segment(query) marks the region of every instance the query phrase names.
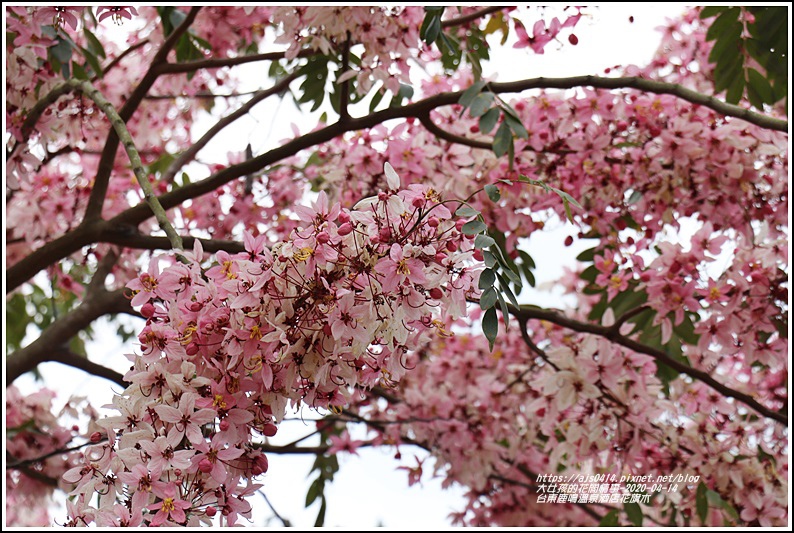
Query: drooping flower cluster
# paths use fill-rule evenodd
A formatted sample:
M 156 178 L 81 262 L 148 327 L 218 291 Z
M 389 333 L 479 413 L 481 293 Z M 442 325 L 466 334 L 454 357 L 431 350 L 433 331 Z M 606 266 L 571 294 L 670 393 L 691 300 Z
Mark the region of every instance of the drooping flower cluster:
M 238 516 L 250 516 L 250 505 L 242 498 L 259 487 L 251 479 L 268 469 L 266 458 L 257 448 L 257 436 L 273 436 L 288 406 L 305 404 L 315 409 L 337 409 L 347 405 L 357 390 L 397 383 L 407 371 L 407 354 L 432 336 L 447 335 L 450 322 L 465 314 L 465 298 L 473 293 L 476 271 L 471 268 L 472 239 L 459 232 L 464 220 L 455 221 L 446 202 L 431 188 L 414 185 L 400 191 L 397 175 L 387 166 L 389 189 L 360 202 L 354 209 L 342 209 L 321 193 L 311 208 L 298 206 L 299 223 L 288 240 L 270 246 L 262 236 L 245 235 L 245 251 L 237 254 L 216 253 L 217 264 L 203 271 L 201 245 L 194 250 L 190 264 L 176 263 L 160 272 L 156 258 L 148 270 L 127 285 L 133 290 L 132 302 L 149 319 L 139 338 L 143 349 L 125 378 L 133 383 L 113 404 L 120 414 L 102 421 L 110 441 L 86 450 L 84 463 L 66 473 L 65 480 L 77 484 L 71 494 L 77 498 L 69 520 L 155 525 L 198 524 L 220 513 L 225 523 L 235 524 Z M 100 493 L 100 507 L 91 507 L 93 492 Z

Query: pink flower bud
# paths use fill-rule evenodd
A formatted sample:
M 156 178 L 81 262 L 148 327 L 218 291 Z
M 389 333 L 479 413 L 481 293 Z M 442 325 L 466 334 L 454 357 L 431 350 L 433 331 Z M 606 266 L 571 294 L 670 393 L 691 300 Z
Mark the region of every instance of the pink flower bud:
M 475 249 L 473 253 L 473 258 L 478 261 L 483 261 L 484 259 L 483 255 L 482 250 L 478 249 Z
M 199 311 L 203 308 L 203 304 L 200 302 L 192 302 L 189 306 L 190 311 L 194 312 L 198 312 Z
M 257 457 L 253 466 L 252 471 L 254 475 L 260 475 L 268 470 L 269 466 L 267 458 L 264 454 Z
M 425 201 L 422 197 L 417 197 L 412 200 L 412 205 L 417 208 L 421 208 L 425 205 Z
M 438 252 L 435 256 L 435 261 L 439 263 L 442 263 L 444 259 L 448 258 L 446 254 L 442 252 Z
M 91 443 L 95 444 L 101 441 L 103 437 L 102 433 L 101 433 L 97 431 L 91 434 L 89 439 Z
M 193 342 L 190 342 L 186 347 L 186 353 L 189 357 L 190 356 L 196 355 L 199 351 L 199 347 L 197 343 Z
M 434 228 L 438 227 L 439 223 L 440 223 L 438 218 L 434 216 L 430 217 L 427 221 L 428 226 Z
M 338 234 L 342 236 L 345 236 L 349 234 L 353 231 L 353 228 L 350 222 L 344 222 L 338 229 Z
M 212 463 L 206 458 L 205 458 L 200 461 L 199 466 L 199 470 L 204 473 L 209 473 L 212 471 L 213 467 Z
M 278 429 L 276 425 L 271 423 L 269 423 L 264 425 L 263 430 L 263 434 L 268 437 L 272 437 L 276 434 Z
M 144 318 L 151 318 L 154 314 L 156 310 L 154 305 L 150 302 L 146 302 L 142 307 L 141 309 L 141 313 Z
M 217 511 L 218 510 L 214 507 L 209 507 L 207 508 L 206 508 L 205 512 L 208 517 L 213 517 L 216 515 Z
M 337 220 L 342 224 L 344 224 L 350 221 L 350 217 L 349 213 L 345 211 L 341 211 L 338 216 Z
M 431 298 L 436 299 L 441 299 L 443 296 L 443 292 L 440 288 L 436 287 L 433 287 L 429 292 Z
M 457 251 L 458 247 L 458 245 L 453 241 L 449 241 L 446 247 L 448 251 L 453 252 Z
M 460 219 L 456 221 L 456 225 L 455 226 L 457 231 L 461 231 L 462 228 L 466 221 L 462 219 Z
M 221 431 L 226 431 L 229 429 L 230 425 L 229 421 L 226 419 L 222 419 L 219 425 Z
M 317 242 L 321 244 L 325 244 L 329 242 L 330 241 L 330 237 L 327 232 L 323 231 L 318 234 L 316 238 Z

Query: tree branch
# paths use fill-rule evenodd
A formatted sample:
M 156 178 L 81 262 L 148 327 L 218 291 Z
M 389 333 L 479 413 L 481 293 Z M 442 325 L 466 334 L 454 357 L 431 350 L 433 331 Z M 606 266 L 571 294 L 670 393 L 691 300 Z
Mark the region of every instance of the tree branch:
M 493 150 L 493 144 L 489 142 L 476 140 L 454 134 L 445 130 L 444 130 L 435 124 L 430 117 L 429 113 L 425 113 L 418 117 L 421 123 L 427 130 L 438 138 L 454 143 L 468 146 L 474 148 L 489 150 Z
M 64 347 L 60 347 L 53 350 L 48 358 L 44 362 L 56 362 L 78 369 L 82 370 L 92 375 L 106 379 L 115 383 L 126 389 L 130 384 L 123 379 L 123 375 L 100 364 L 92 362 L 85 356 L 80 355 Z
M 518 309 L 508 303 L 509 312 L 520 320 L 536 319 L 547 321 L 577 332 L 595 334 L 617 343 L 636 352 L 645 354 L 650 356 L 660 363 L 701 382 L 724 395 L 735 399 L 763 416 L 784 424 L 788 423 L 787 416 L 764 406 L 749 395 L 735 390 L 717 381 L 708 373 L 691 367 L 672 358 L 660 350 L 640 343 L 622 335 L 611 327 L 604 326 L 577 321 L 556 312 L 533 307 L 522 306 Z
M 334 124 L 304 135 L 245 162 L 227 167 L 205 179 L 167 193 L 159 197 L 161 205 L 167 210 L 180 204 L 184 201 L 204 195 L 233 180 L 257 171 L 308 148 L 328 141 L 347 132 L 371 128 L 388 120 L 399 118 L 420 117 L 438 107 L 456 104 L 463 91 L 442 93 L 405 106 L 385 109 L 360 118 L 352 118 L 345 124 Z M 672 84 L 634 78 L 603 78 L 592 76 L 581 76 L 569 78 L 535 78 L 514 82 L 489 84 L 489 88 L 496 93 L 518 92 L 535 88 L 570 88 L 584 86 L 607 89 L 634 88 L 651 92 L 673 94 L 680 92 L 682 99 L 709 107 L 719 113 L 740 118 L 765 128 L 787 132 L 788 125 L 787 121 L 761 115 Z M 78 250 L 86 244 L 76 239 L 70 246 L 67 241 L 79 228 L 62 237 L 66 242 L 57 240 L 44 246 L 17 264 L 24 271 L 16 273 L 18 277 L 25 277 L 17 286 L 50 264 L 44 260 L 52 257 L 54 262 Z M 112 219 L 113 224 L 139 224 L 149 217 L 150 209 L 144 204 L 139 204 L 124 211 Z M 50 245 L 58 251 L 49 250 Z
M 446 28 L 465 24 L 471 22 L 491 13 L 497 12 L 508 8 L 508 6 L 490 6 L 492 7 L 487 7 L 463 16 L 446 20 L 441 22 L 442 28 Z
M 152 63 L 144 76 L 119 111 L 119 115 L 125 123 L 131 118 L 158 77 L 155 67 L 166 60 L 168 55 L 179 39 L 188 29 L 195 19 L 201 7 L 192 7 L 184 20 L 166 39 L 153 58 Z M 118 146 L 119 140 L 113 129 L 108 136 L 98 165 L 93 187 L 87 203 L 83 224 L 95 219 L 101 218 L 101 214 L 109 183 L 109 179 L 112 172 Z
M 238 109 L 219 120 L 197 141 L 188 149 L 181 154 L 168 168 L 161 179 L 163 181 L 167 183 L 171 183 L 178 170 L 186 164 L 194 159 L 197 153 L 203 148 L 221 131 L 227 126 L 246 114 L 256 105 L 269 97 L 282 92 L 286 90 L 291 82 L 298 77 L 298 73 L 294 72 L 287 76 L 271 87 L 267 89 L 259 91 L 250 99 Z
M 120 313 L 133 313 L 128 300 L 125 296 L 126 289 L 121 289 L 111 292 L 103 291 L 94 294 L 92 298 L 84 300 L 78 307 L 56 320 L 35 340 L 27 346 L 16 351 L 6 358 L 6 385 L 10 384 L 21 375 L 33 369 L 42 362 L 54 360 L 55 354 L 60 351 L 77 332 L 86 328 L 96 319 L 107 314 Z
M 229 67 L 253 62 L 264 61 L 277 61 L 286 57 L 285 52 L 269 52 L 260 54 L 246 55 L 229 58 L 214 58 L 176 63 L 165 63 L 158 65 L 156 70 L 158 74 L 176 74 L 196 71 L 202 69 L 209 69 Z M 299 52 L 296 57 L 307 57 L 318 54 L 317 51 L 306 49 Z
M 144 46 L 149 43 L 149 39 L 144 39 L 132 45 L 110 61 L 103 69 L 103 75 L 120 63 L 123 59 L 134 51 Z M 98 75 L 91 79 L 94 80 L 98 78 Z

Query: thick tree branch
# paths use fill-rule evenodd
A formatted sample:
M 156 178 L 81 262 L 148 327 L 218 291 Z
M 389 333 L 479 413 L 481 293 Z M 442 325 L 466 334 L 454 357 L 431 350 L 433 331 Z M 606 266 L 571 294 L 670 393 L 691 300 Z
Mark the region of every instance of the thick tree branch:
M 125 288 L 110 292 L 103 291 L 94 294 L 92 298 L 85 300 L 76 308 L 52 323 L 37 339 L 27 346 L 16 351 L 6 358 L 6 385 L 11 384 L 16 378 L 33 369 L 42 362 L 54 360 L 55 354 L 61 350 L 75 334 L 89 326 L 94 320 L 107 314 L 122 313 L 133 313 L 128 300 L 125 296 Z
M 445 130 L 444 130 L 434 123 L 430 117 L 429 113 L 418 116 L 420 122 L 427 130 L 438 138 L 454 143 L 468 146 L 474 148 L 489 150 L 493 150 L 493 144 L 489 142 L 470 139 L 466 137 L 454 134 Z
M 192 24 L 201 8 L 193 6 L 184 20 L 166 39 L 153 58 L 151 65 L 148 70 L 119 111 L 119 115 L 125 123 L 131 118 L 158 77 L 155 67 L 166 61 L 168 55 L 181 37 Z M 119 139 L 114 130 L 109 133 L 98 165 L 93 187 L 87 205 L 83 223 L 100 218 L 116 155 Z
M 456 104 L 463 92 L 459 91 L 438 94 L 415 103 L 399 107 L 385 109 L 360 118 L 352 118 L 344 124 L 337 123 L 304 135 L 245 162 L 227 167 L 203 180 L 188 185 L 159 197 L 161 205 L 167 210 L 176 206 L 187 200 L 204 195 L 233 180 L 255 172 L 308 148 L 328 141 L 347 132 L 371 128 L 388 120 L 399 118 L 420 117 L 441 106 Z M 787 121 L 761 115 L 672 84 L 634 78 L 603 78 L 592 76 L 581 76 L 569 78 L 538 78 L 506 83 L 491 83 L 488 87 L 495 93 L 513 93 L 536 88 L 570 88 L 584 86 L 606 89 L 631 88 L 658 93 L 676 94 L 683 99 L 709 107 L 717 112 L 743 119 L 765 128 L 787 132 L 788 125 Z M 36 251 L 41 253 L 21 261 L 17 265 L 24 264 L 23 279 L 17 286 L 53 262 L 78 250 L 87 243 L 77 240 L 70 246 L 62 242 L 53 241 Z M 151 212 L 147 205 L 139 204 L 119 214 L 111 221 L 115 224 L 139 224 L 149 218 Z M 63 237 L 68 240 L 80 227 Z M 57 251 L 49 250 L 51 244 Z
M 56 362 L 78 369 L 82 370 L 92 375 L 106 379 L 126 388 L 130 384 L 123 379 L 123 375 L 115 371 L 100 364 L 92 362 L 86 357 L 78 354 L 64 347 L 60 347 L 53 350 L 49 356 L 44 362 Z
M 131 232 L 121 228 L 118 230 L 109 230 L 101 234 L 99 242 L 111 243 L 128 248 L 150 250 L 166 250 L 170 248 L 170 241 L 165 237 L 154 236 L 142 234 L 133 228 Z M 198 238 L 202 245 L 204 251 L 212 253 L 223 250 L 231 254 L 240 252 L 245 250 L 243 243 L 236 241 L 208 239 Z M 181 238 L 186 249 L 192 249 L 197 238 L 193 236 L 182 236 Z
M 611 327 L 582 322 L 569 318 L 559 313 L 534 307 L 523 306 L 519 308 L 509 305 L 509 311 L 518 319 L 524 321 L 531 319 L 544 320 L 578 332 L 598 335 L 639 353 L 649 355 L 658 362 L 707 385 L 723 395 L 735 399 L 763 416 L 784 424 L 789 423 L 786 415 L 772 410 L 764 406 L 749 395 L 735 390 L 719 382 L 706 372 L 691 367 L 672 358 L 661 350 L 645 345 L 623 335 Z
M 507 6 L 490 6 L 492 7 L 487 7 L 463 16 L 442 21 L 441 26 L 445 28 L 462 25 L 476 20 L 486 15 L 506 9 L 507 9 Z

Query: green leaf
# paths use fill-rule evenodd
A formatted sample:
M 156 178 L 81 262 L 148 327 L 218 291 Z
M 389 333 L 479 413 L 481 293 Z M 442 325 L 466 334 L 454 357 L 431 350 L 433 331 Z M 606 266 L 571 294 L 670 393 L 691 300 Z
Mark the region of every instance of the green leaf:
M 480 93 L 487 82 L 481 80 L 474 83 L 462 93 L 460 99 L 459 97 L 458 103 L 465 108 L 469 107 L 476 96 Z
M 482 234 L 478 234 L 475 238 L 474 245 L 476 249 L 485 249 L 490 247 L 494 245 L 495 243 L 494 239 L 487 235 Z
M 498 293 L 498 301 L 502 314 L 504 321 L 505 327 L 505 331 L 507 331 L 509 324 L 509 318 L 510 316 L 508 307 L 506 302 L 502 295 Z
M 753 68 L 748 69 L 748 70 L 748 82 L 747 87 L 748 93 L 748 98 L 753 106 L 763 111 L 763 104 L 772 104 L 775 102 L 772 88 L 766 78 Z
M 695 497 L 696 509 L 697 514 L 702 524 L 705 525 L 708 516 L 708 512 L 707 487 L 703 482 L 700 482 L 697 488 Z
M 618 510 L 613 509 L 604 516 L 599 523 L 599 527 L 617 527 L 619 523 L 618 520 Z
M 103 46 L 96 36 L 86 27 L 83 31 L 86 38 L 87 48 L 95 55 L 106 59 L 106 53 Z
M 493 287 L 489 287 L 483 291 L 479 301 L 481 309 L 485 310 L 491 308 L 496 304 L 497 300 L 497 290 Z
M 314 527 L 322 527 L 324 524 L 325 516 L 327 508 L 326 498 L 323 495 L 321 502 L 320 511 L 319 509 L 318 515 L 315 521 Z
M 477 94 L 472 101 L 469 110 L 470 116 L 473 118 L 479 117 L 485 114 L 493 104 L 494 97 L 493 93 L 488 92 Z
M 643 193 L 637 190 L 633 190 L 627 202 L 628 205 L 632 205 L 640 201 L 643 197 Z
M 76 79 L 83 80 L 88 80 L 89 77 L 83 66 L 76 62 L 72 60 L 72 68 L 73 74 Z
M 468 222 L 464 224 L 461 230 L 463 234 L 468 235 L 475 235 L 482 232 L 487 228 L 486 224 L 479 220 L 474 220 Z
M 640 527 L 642 526 L 644 516 L 638 503 L 628 502 L 624 504 L 624 509 L 626 513 L 628 518 L 635 526 Z
M 492 184 L 487 184 L 489 185 L 485 185 L 484 189 L 489 198 L 493 202 L 498 202 L 501 197 L 499 189 L 496 185 Z
M 513 141 L 512 133 L 506 122 L 502 122 L 502 123 L 497 130 L 493 143 L 493 150 L 496 156 L 499 157 L 503 156 L 508 150 Z
M 481 133 L 486 134 L 490 133 L 493 129 L 497 122 L 501 114 L 500 108 L 493 107 L 480 117 L 479 122 L 479 128 Z
M 456 216 L 464 218 L 474 217 L 475 216 L 480 216 L 481 212 L 469 206 L 465 205 L 458 209 L 455 213 Z
M 483 314 L 482 325 L 483 332 L 489 342 L 489 347 L 492 352 L 494 343 L 498 334 L 498 320 L 495 307 L 491 307 Z
M 308 490 L 305 502 L 305 507 L 309 507 L 315 500 L 323 494 L 324 490 L 324 478 L 321 476 L 315 479 L 310 486 Z
M 700 19 L 706 19 L 718 15 L 724 11 L 728 6 L 710 6 L 708 7 L 704 7 L 701 12 L 699 16 Z
M 725 98 L 727 102 L 733 104 L 737 104 L 741 99 L 744 93 L 745 83 L 743 76 L 737 76 L 730 85 Z
M 440 15 L 434 12 L 427 12 L 424 20 L 420 28 L 420 38 L 424 40 L 428 44 L 433 44 L 438 38 L 441 33 L 442 28 L 441 25 L 441 19 Z
M 478 286 L 479 289 L 484 290 L 488 288 L 493 286 L 496 280 L 495 272 L 492 269 L 488 268 L 481 272 L 479 279 Z
M 374 93 L 369 105 L 369 112 L 372 114 L 385 95 L 385 89 L 380 89 Z
M 489 268 L 493 268 L 497 263 L 497 258 L 491 252 L 484 250 L 483 252 L 483 256 L 485 265 Z
M 510 301 L 515 307 L 519 307 L 519 304 L 515 295 L 511 289 L 507 280 L 501 273 L 497 273 L 497 277 L 501 288 L 504 293 Z
M 522 139 L 528 139 L 528 132 L 521 121 L 515 118 L 509 114 L 505 114 L 504 119 L 507 124 L 514 133 L 518 137 Z
M 719 38 L 723 38 L 726 30 L 738 22 L 738 18 L 741 11 L 739 7 L 732 7 L 723 11 L 709 27 L 706 34 L 706 40 L 708 41 L 715 40 Z
M 401 84 L 398 92 L 392 99 L 389 104 L 389 107 L 398 107 L 402 105 L 403 100 L 409 100 L 413 97 L 414 93 L 414 89 L 409 85 L 405 84 Z
M 585 250 L 579 254 L 576 258 L 577 261 L 586 262 L 590 262 L 594 261 L 594 257 L 596 249 L 596 247 Z

